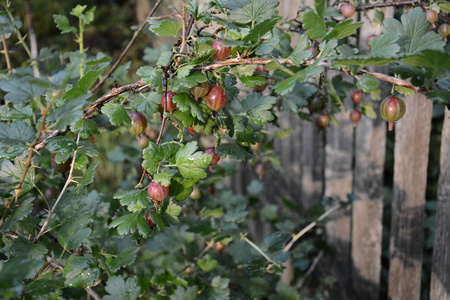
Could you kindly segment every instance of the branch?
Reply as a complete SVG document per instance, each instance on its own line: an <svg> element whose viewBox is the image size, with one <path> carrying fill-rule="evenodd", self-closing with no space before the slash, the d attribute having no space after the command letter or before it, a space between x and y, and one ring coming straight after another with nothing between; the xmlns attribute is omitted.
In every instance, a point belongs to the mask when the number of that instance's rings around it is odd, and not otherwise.
<svg viewBox="0 0 450 300"><path fill-rule="evenodd" d="M367 10L380 7L399 6L410 5L417 4L424 1L420 0L403 0L405 1L390 2L386 2L367 4L360 5L355 9L358 10Z"/></svg>
<svg viewBox="0 0 450 300"><path fill-rule="evenodd" d="M5 57L8 71L8 74L12 74L12 70L11 63L6 41L5 36L4 34L1 35L2 41L4 52Z"/></svg>
<svg viewBox="0 0 450 300"><path fill-rule="evenodd" d="M33 24L32 10L30 0L25 0L26 19L27 21L28 30L29 34L31 51L32 59L36 60L38 56L38 50L37 39ZM33 75L36 77L40 77L40 74L36 64L33 64Z"/></svg>
<svg viewBox="0 0 450 300"><path fill-rule="evenodd" d="M308 277L314 270L322 257L323 257L324 253L323 249L322 251L319 252L319 253L315 258L305 274L298 282L296 286L296 289L300 289L302 288L304 283Z"/></svg>
<svg viewBox="0 0 450 300"><path fill-rule="evenodd" d="M93 93L107 80L116 69L119 65L121 61L129 50L139 34L142 31L146 24L146 22L143 22L139 28L134 32L133 36L125 48L122 52L117 60L113 66L101 81L95 85L95 87L89 92ZM161 4L162 0L157 0L159 1L155 4L153 8L149 13L146 19L149 19L154 13L159 6Z"/></svg>

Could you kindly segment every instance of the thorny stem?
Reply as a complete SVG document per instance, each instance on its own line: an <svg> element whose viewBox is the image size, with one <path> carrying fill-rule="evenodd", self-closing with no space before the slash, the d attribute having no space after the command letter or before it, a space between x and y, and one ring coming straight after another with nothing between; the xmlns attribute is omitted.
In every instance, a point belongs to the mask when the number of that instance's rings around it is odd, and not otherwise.
<svg viewBox="0 0 450 300"><path fill-rule="evenodd" d="M241 234L241 239L248 243L251 246L267 260L273 265L278 265L269 257L255 244L250 240L243 234Z"/></svg>
<svg viewBox="0 0 450 300"><path fill-rule="evenodd" d="M5 36L4 34L1 35L2 41L4 52L5 57L8 71L8 74L12 74L12 70L10 58L8 50L6 41Z"/></svg>
<svg viewBox="0 0 450 300"><path fill-rule="evenodd" d="M15 189L15 192L11 199L7 204L3 215L0 221L0 227L2 227L12 207L13 202L18 203L18 198L20 193L27 174L29 169L36 150L36 146L38 145L40 138L45 131L46 120L47 114L53 100L49 100L46 107L42 112L42 117L41 126L39 131L35 139L31 145L28 151L28 156L27 160L25 164L24 170L17 186Z"/></svg>
<svg viewBox="0 0 450 300"><path fill-rule="evenodd" d="M84 32L84 27L82 18L80 16L79 21L79 35L78 40L80 56L80 77L81 79L84 75Z"/></svg>
<svg viewBox="0 0 450 300"><path fill-rule="evenodd" d="M119 57L113 66L109 71L102 79L102 80L97 83L94 88L89 91L93 94L111 75L117 68L124 57L129 50L139 34L142 31L146 24L146 22L145 22L141 24L141 26L134 32L133 36L125 48L119 56ZM154 14L156 10L159 6L161 4L162 0L158 0L158 1L154 6L152 10L148 13L147 19L148 19Z"/></svg>
<svg viewBox="0 0 450 300"><path fill-rule="evenodd" d="M79 134L76 141L77 147L77 148L74 152L74 153L68 177L61 192L58 197L55 203L49 213L41 229L36 237L35 236L34 242L36 242L40 237L43 233L49 222L51 217L56 209L56 208L61 200L69 185L72 181L73 177L74 165L75 167L77 153L79 148L78 147L80 138Z"/></svg>

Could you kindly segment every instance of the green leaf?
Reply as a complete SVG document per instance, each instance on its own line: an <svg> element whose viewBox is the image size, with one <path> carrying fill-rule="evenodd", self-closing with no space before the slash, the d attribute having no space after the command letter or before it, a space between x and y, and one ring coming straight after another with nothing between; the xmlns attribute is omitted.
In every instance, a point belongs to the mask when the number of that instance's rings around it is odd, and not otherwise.
<svg viewBox="0 0 450 300"><path fill-rule="evenodd" d="M140 293L140 288L137 280L132 277L128 278L126 283L122 276L113 276L108 279L107 284L105 288L106 291L109 295L104 296L102 299L107 300L133 300L137 299Z"/></svg>
<svg viewBox="0 0 450 300"><path fill-rule="evenodd" d="M28 149L29 145L34 141L36 133L33 127L22 121L16 121L9 124L1 122L0 125L0 157L6 157L12 159L17 156L21 155L24 151Z"/></svg>
<svg viewBox="0 0 450 300"><path fill-rule="evenodd" d="M189 89L196 86L200 83L206 82L208 80L205 74L201 73L191 73L190 75L183 78L177 78L173 83L173 91L178 92L183 90L184 89Z"/></svg>
<svg viewBox="0 0 450 300"><path fill-rule="evenodd" d="M377 118L377 115L373 108L373 103L365 102L361 104L361 106L362 114L370 118L375 119Z"/></svg>
<svg viewBox="0 0 450 300"><path fill-rule="evenodd" d="M81 179L77 180L78 184L77 183L77 188L79 189L86 186L90 184L94 181L95 172L99 161L93 161L84 173ZM84 156L79 156L82 157ZM78 162L78 157L77 160Z"/></svg>
<svg viewBox="0 0 450 300"><path fill-rule="evenodd" d="M143 158L144 160L142 164L143 168L147 170L150 174L153 174L157 172L159 164L164 158L164 153L160 147L161 146L157 146L154 142L150 142L148 147L143 150Z"/></svg>
<svg viewBox="0 0 450 300"><path fill-rule="evenodd" d="M293 51L289 56L292 61L296 64L300 65L301 64L311 56L311 50L307 50L307 49L310 45L308 37L305 35L301 35L299 39L298 40L297 44Z"/></svg>
<svg viewBox="0 0 450 300"><path fill-rule="evenodd" d="M161 213L159 214L160 218L164 221L164 224L168 226L173 225L175 225L179 223L178 217L180 214L182 210L182 208L170 199L169 201L165 200L161 208Z"/></svg>
<svg viewBox="0 0 450 300"><path fill-rule="evenodd" d="M292 91L294 89L296 82L297 84L297 79L295 76L291 76L286 79L277 83L274 87L275 92L281 95L285 95Z"/></svg>
<svg viewBox="0 0 450 300"><path fill-rule="evenodd" d="M378 89L379 85L379 80L372 76L373 75L366 74L362 76L361 80L358 81L357 84L358 89L362 90L363 92L368 93L374 90Z"/></svg>
<svg viewBox="0 0 450 300"><path fill-rule="evenodd" d="M414 66L427 68L433 69L434 77L440 73L439 71L443 72L447 69L450 69L450 54L438 51L430 50L425 50L421 53L416 55L412 55L405 58L401 61Z"/></svg>
<svg viewBox="0 0 450 300"><path fill-rule="evenodd" d="M239 23L259 23L272 18L278 15L278 10L276 9L279 4L278 0L216 0L223 8L229 9L229 20Z"/></svg>
<svg viewBox="0 0 450 300"><path fill-rule="evenodd" d="M78 82L78 86L83 93L87 93L103 72L104 68L102 68L98 70L89 70Z"/></svg>
<svg viewBox="0 0 450 300"><path fill-rule="evenodd" d="M154 92L144 94L142 93L133 94L135 95L130 96L130 103L134 109L142 113L147 114L152 114L157 112L161 101L161 94Z"/></svg>
<svg viewBox="0 0 450 300"><path fill-rule="evenodd" d="M406 96L411 96L415 94L415 91L412 90L406 87L399 86L395 86L395 91L397 91L397 92L402 94Z"/></svg>
<svg viewBox="0 0 450 300"><path fill-rule="evenodd" d="M370 41L371 49L371 57L395 57L400 50L400 46L398 44L399 36L394 33L387 33L374 38Z"/></svg>
<svg viewBox="0 0 450 300"><path fill-rule="evenodd" d="M162 70L160 70L147 66L145 66L140 68L136 71L137 75L141 77L142 81L149 84L152 87L158 90L158 92L162 92Z"/></svg>
<svg viewBox="0 0 450 300"><path fill-rule="evenodd" d="M10 249L11 253L15 256L20 256L38 260L43 258L44 254L45 254L49 251L47 249L44 245L40 244L35 244L20 236L18 238L14 240L12 244Z"/></svg>
<svg viewBox="0 0 450 300"><path fill-rule="evenodd" d="M361 67L362 68L369 65L374 66L383 66L396 61L398 59L396 58L385 58L381 57L363 56L356 56L352 57L344 58L342 59L338 58L334 59L334 62L339 64L346 65L357 65Z"/></svg>
<svg viewBox="0 0 450 300"><path fill-rule="evenodd" d="M190 112L192 116L203 122L205 122L205 118L204 118L202 109L199 107L198 103L187 94L182 93L184 94L178 94L173 97L173 102L177 104L178 109L183 112Z"/></svg>
<svg viewBox="0 0 450 300"><path fill-rule="evenodd" d="M274 118L273 114L272 114L271 110L273 106L277 101L277 97L267 96L261 96L256 93L251 93L242 103L243 109L244 109L251 122L259 125L267 123L273 120Z"/></svg>
<svg viewBox="0 0 450 300"><path fill-rule="evenodd" d="M109 268L112 272L117 272L121 267L125 267L131 264L135 261L137 253L139 249L140 248L133 247L131 248L127 248L120 252L117 256L108 258L106 262Z"/></svg>
<svg viewBox="0 0 450 300"><path fill-rule="evenodd" d="M229 143L227 144L222 144L217 147L216 148L216 152L222 157L228 155L230 158L235 159L240 162L242 162L248 160L252 160L254 159L252 155L240 146L233 144Z"/></svg>
<svg viewBox="0 0 450 300"><path fill-rule="evenodd" d="M63 224L58 232L58 241L64 248L69 250L77 248L84 242L85 242L90 235L92 231L89 227L87 227L90 221L90 214L87 210L77 214L70 219L64 220Z"/></svg>
<svg viewBox="0 0 450 300"><path fill-rule="evenodd" d="M237 76L249 76L253 75L254 72L257 67L257 65L238 65L231 68L232 72Z"/></svg>
<svg viewBox="0 0 450 300"><path fill-rule="evenodd" d="M123 106L119 104L107 103L102 107L101 111L108 116L110 121L112 125L119 126L126 126L128 129L131 125L131 120Z"/></svg>
<svg viewBox="0 0 450 300"><path fill-rule="evenodd" d="M150 26L150 30L154 32L158 35L161 36L172 37L176 37L178 33L182 26L182 24L180 23L175 23L171 21L167 20L160 21L154 20L149 20Z"/></svg>
<svg viewBox="0 0 450 300"><path fill-rule="evenodd" d="M5 80L0 80L0 89L7 93L4 98L6 102L9 102L17 104L24 104L29 102L35 98L42 96L46 90L49 84L45 81L31 77L23 77L19 78L12 78Z"/></svg>
<svg viewBox="0 0 450 300"><path fill-rule="evenodd" d="M259 42L262 37L274 28L278 20L279 19L275 18L273 19L269 19L265 20L253 27L243 40L245 42Z"/></svg>
<svg viewBox="0 0 450 300"><path fill-rule="evenodd" d="M62 34L69 33L76 33L77 31L75 27L71 26L70 25L68 18L66 16L57 14L54 14L53 17L55 23L58 29L62 31L61 32Z"/></svg>
<svg viewBox="0 0 450 300"><path fill-rule="evenodd" d="M7 218L5 223L4 224L0 229L4 232L8 231L12 228L14 224L30 214L33 209L33 202L34 198L28 198L30 199L23 200L18 208ZM0 173L3 173L3 164L2 167L2 172Z"/></svg>
<svg viewBox="0 0 450 300"><path fill-rule="evenodd" d="M338 23L335 28L324 37L325 40L337 39L341 39L354 34L358 28L362 26L363 22L351 23L354 21L351 19L347 19L342 22Z"/></svg>
<svg viewBox="0 0 450 300"><path fill-rule="evenodd" d="M0 115L2 119L2 120L6 121L19 120L29 119L33 115L33 111L31 107L30 106L20 107L10 107L5 105L1 105L3 106L0 106Z"/></svg>
<svg viewBox="0 0 450 300"><path fill-rule="evenodd" d="M189 286L185 288L179 284L176 289L174 294L172 295L170 299L173 300L194 300L198 299L198 287L196 286Z"/></svg>
<svg viewBox="0 0 450 300"><path fill-rule="evenodd" d="M398 43L402 52L416 54L428 49L437 50L439 51L444 49L445 43L440 35L430 30L429 32L430 24L426 19L426 13L419 7L410 10L408 13L401 16L401 24L397 19L389 18L384 21L384 26L381 30L385 33L394 34L399 37Z"/></svg>
<svg viewBox="0 0 450 300"><path fill-rule="evenodd" d="M47 121L51 124L57 129L61 131L65 131L67 126L69 126L79 120L83 113L82 109L85 104L87 99L91 97L91 94L83 94L83 95L65 102L57 108L52 113L47 116Z"/></svg>
<svg viewBox="0 0 450 300"><path fill-rule="evenodd" d="M129 211L135 213L139 212L150 207L151 201L146 191L147 190L134 190L130 191L123 191L115 194L113 198L119 200L121 205L126 206Z"/></svg>
<svg viewBox="0 0 450 300"><path fill-rule="evenodd" d="M94 120L86 119L81 119L71 126L71 131L80 135L81 138L86 139L90 137L92 135L98 133L98 129L97 125Z"/></svg>
<svg viewBox="0 0 450 300"><path fill-rule="evenodd" d="M65 285L72 287L78 287L82 286L85 287L89 287L99 278L100 274L100 270L96 267L96 263L95 259L91 256L87 255L83 256L71 255L67 261L64 270Z"/></svg>
<svg viewBox="0 0 450 300"><path fill-rule="evenodd" d="M177 153L175 158L178 169L183 177L190 179L201 179L206 177L206 173L204 169L208 167L211 161L211 156L202 152L195 152L197 149L197 142L194 141L182 146L181 146Z"/></svg>
<svg viewBox="0 0 450 300"><path fill-rule="evenodd" d="M128 214L120 217L112 222L109 226L111 228L117 228L119 235L124 235L128 233L133 233L138 232L142 237L146 238L150 235L151 230L146 220L142 215L135 213L131 214Z"/></svg>
<svg viewBox="0 0 450 300"><path fill-rule="evenodd" d="M70 13L70 14L79 18L81 18L83 14L83 11L88 7L85 5L78 5L74 8L73 8L71 12Z"/></svg>
<svg viewBox="0 0 450 300"><path fill-rule="evenodd" d="M277 284L276 289L276 291L278 295L277 297L280 299L291 300L300 300L300 298L298 294L296 289L293 287L288 285L280 280Z"/></svg>
<svg viewBox="0 0 450 300"><path fill-rule="evenodd" d="M301 21L303 24L303 28L307 30L307 34L312 38L310 39L316 39L321 38L326 34L327 30L324 21L315 11L311 10L308 10L302 14L301 17Z"/></svg>
<svg viewBox="0 0 450 300"><path fill-rule="evenodd" d="M450 13L450 3L448 2L438 2L439 7L442 11L446 13Z"/></svg>
<svg viewBox="0 0 450 300"><path fill-rule="evenodd" d="M44 263L42 259L37 260L26 257L21 256L12 258L7 261L0 261L0 289L10 289L20 284L22 280L26 278L30 278L35 275L38 269L41 268Z"/></svg>
<svg viewBox="0 0 450 300"><path fill-rule="evenodd" d="M260 85L260 86L264 85L265 82L266 84L266 80L263 78L259 76L240 76L239 78L242 83L246 86L249 87L253 87L256 85Z"/></svg>
<svg viewBox="0 0 450 300"><path fill-rule="evenodd" d="M48 142L47 147L49 151L56 154L55 158L55 162L58 163L62 163L66 161L69 157L73 156L74 151L77 149L77 145L75 141L73 139L63 136L59 136L57 137L53 137L48 139Z"/></svg>
<svg viewBox="0 0 450 300"><path fill-rule="evenodd" d="M204 271L207 272L209 272L215 269L218 263L218 261L213 259L208 255L205 255L205 257L197 261L198 266Z"/></svg>
<svg viewBox="0 0 450 300"><path fill-rule="evenodd" d="M194 179L183 179L179 177L173 177L170 184L169 189L169 195L173 197L178 201L182 201L186 199L191 193L193 189L193 185L198 181Z"/></svg>
<svg viewBox="0 0 450 300"><path fill-rule="evenodd" d="M171 174L167 173L159 173L154 176L153 181L157 183L161 183L162 186L168 187L170 184L171 178L173 177Z"/></svg>

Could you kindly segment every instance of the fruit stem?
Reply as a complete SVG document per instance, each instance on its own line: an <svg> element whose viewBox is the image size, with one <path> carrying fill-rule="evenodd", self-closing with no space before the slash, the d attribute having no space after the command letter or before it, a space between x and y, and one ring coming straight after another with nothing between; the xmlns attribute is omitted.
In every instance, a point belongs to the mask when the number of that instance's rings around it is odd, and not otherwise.
<svg viewBox="0 0 450 300"><path fill-rule="evenodd" d="M387 122L389 123L388 128L389 131L392 131L394 127L394 122Z"/></svg>

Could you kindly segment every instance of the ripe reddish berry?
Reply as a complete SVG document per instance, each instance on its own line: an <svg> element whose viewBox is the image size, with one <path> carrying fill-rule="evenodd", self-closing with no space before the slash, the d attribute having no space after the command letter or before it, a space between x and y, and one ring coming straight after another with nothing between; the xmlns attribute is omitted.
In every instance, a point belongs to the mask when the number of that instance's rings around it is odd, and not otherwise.
<svg viewBox="0 0 450 300"><path fill-rule="evenodd" d="M401 98L395 96L391 96L382 101L380 108L380 112L383 119L387 120L389 123L389 131L392 131L394 126L394 122L395 122L402 118L406 111L406 106L404 102Z"/></svg>
<svg viewBox="0 0 450 300"><path fill-rule="evenodd" d="M210 163L209 170L212 171L212 165L217 164L220 159L220 157L216 152L214 147L210 147L205 150L204 153L209 154L212 158L211 162Z"/></svg>
<svg viewBox="0 0 450 300"><path fill-rule="evenodd" d="M51 200L56 199L58 197L59 193L58 189L57 189L54 187L49 187L45 190L44 194L45 198L50 201Z"/></svg>
<svg viewBox="0 0 450 300"><path fill-rule="evenodd" d="M148 147L150 141L148 137L144 135L138 135L137 138L138 143L141 148L145 148Z"/></svg>
<svg viewBox="0 0 450 300"><path fill-rule="evenodd" d="M169 188L161 185L160 183L152 182L151 182L148 188L148 194L152 200L157 201L161 201L165 199L168 196L169 192Z"/></svg>
<svg viewBox="0 0 450 300"><path fill-rule="evenodd" d="M208 81L206 81L206 82L198 84L198 85L190 89L191 94L193 95L196 101L198 101L198 99L207 95L211 89L211 87Z"/></svg>
<svg viewBox="0 0 450 300"><path fill-rule="evenodd" d="M447 41L447 37L450 33L450 25L446 23L442 24L441 24L438 29L438 33L444 37L444 41Z"/></svg>
<svg viewBox="0 0 450 300"><path fill-rule="evenodd" d="M218 85L215 85L211 90L207 96L206 95L205 102L206 106L212 110L213 111L218 111L222 110L225 106L227 102L226 95L226 93L223 88Z"/></svg>
<svg viewBox="0 0 450 300"><path fill-rule="evenodd" d="M326 114L323 114L319 116L316 121L316 126L320 129L324 129L330 125L331 120L330 116Z"/></svg>
<svg viewBox="0 0 450 300"><path fill-rule="evenodd" d="M371 48L371 41L376 37L378 36L374 34L370 35L369 35L366 40L366 43L369 48L370 50Z"/></svg>
<svg viewBox="0 0 450 300"><path fill-rule="evenodd" d="M167 100L165 94L163 93L161 97L161 104L164 110L165 110L172 114L175 109L176 111L177 107L176 103L173 102L173 98L176 94L176 93L169 91L167 93Z"/></svg>
<svg viewBox="0 0 450 300"><path fill-rule="evenodd" d="M146 220L150 227L152 228L156 228L157 226L155 222L154 222L152 217L150 213L150 211L148 211L146 216ZM154 212L156 212L156 208L152 207L150 210Z"/></svg>
<svg viewBox="0 0 450 300"><path fill-rule="evenodd" d="M51 164L53 168L56 172L63 173L67 172L70 170L72 161L72 157L69 157L69 159L62 163L56 163L55 159L56 153L52 155Z"/></svg>
<svg viewBox="0 0 450 300"><path fill-rule="evenodd" d="M213 57L215 60L224 60L228 58L231 54L231 47L226 47L220 44L219 41L225 41L225 39L219 39L213 43L211 48L215 50L215 54L214 52Z"/></svg>
<svg viewBox="0 0 450 300"><path fill-rule="evenodd" d="M341 9L341 13L345 18L349 18L353 16L355 13L355 7L351 4L347 3L343 5Z"/></svg>
<svg viewBox="0 0 450 300"><path fill-rule="evenodd" d="M353 127L357 128L356 127L357 123L361 118L361 112L357 110L354 110L350 112L350 118L353 122Z"/></svg>
<svg viewBox="0 0 450 300"><path fill-rule="evenodd" d="M268 73L268 72L267 68L263 65L258 65L256 69L254 70L257 72L263 72Z"/></svg>
<svg viewBox="0 0 450 300"><path fill-rule="evenodd" d="M131 128L129 128L129 133L137 135L142 133L146 130L147 126L147 121L146 117L142 114L138 112L133 112L129 114L129 116L131 120Z"/></svg>
<svg viewBox="0 0 450 300"><path fill-rule="evenodd" d="M193 200L197 200L201 198L201 191L198 187L194 186L193 190L190 195L189 197Z"/></svg>
<svg viewBox="0 0 450 300"><path fill-rule="evenodd" d="M352 99L355 104L358 104L362 102L364 98L364 95L362 91L357 90L355 91L354 91L352 95Z"/></svg>
<svg viewBox="0 0 450 300"><path fill-rule="evenodd" d="M259 93L265 90L268 84L266 83L268 82L264 83L263 85L259 85L255 84L255 86L253 88L254 91Z"/></svg>
<svg viewBox="0 0 450 300"><path fill-rule="evenodd" d="M225 250L226 246L227 245L222 244L224 243L218 242L214 244L214 248L217 252L221 253Z"/></svg>
<svg viewBox="0 0 450 300"><path fill-rule="evenodd" d="M426 18L431 24L433 28L436 28L436 25L434 24L439 18L438 14L435 10L429 9L426 13Z"/></svg>
<svg viewBox="0 0 450 300"><path fill-rule="evenodd" d="M265 164L261 162L261 163L256 164L255 169L255 171L258 175L260 180L261 180L263 175L266 173L267 169L267 168L266 164Z"/></svg>

